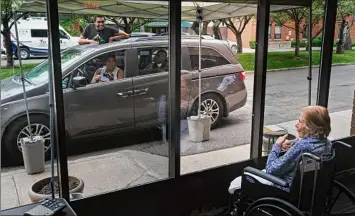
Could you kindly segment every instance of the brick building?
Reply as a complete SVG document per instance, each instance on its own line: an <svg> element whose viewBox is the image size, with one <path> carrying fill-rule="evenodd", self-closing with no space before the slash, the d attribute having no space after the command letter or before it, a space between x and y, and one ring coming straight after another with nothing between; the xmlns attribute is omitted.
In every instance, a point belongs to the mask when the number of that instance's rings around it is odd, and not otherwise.
<svg viewBox="0 0 355 216"><path fill-rule="evenodd" d="M276 22L271 22L269 28L269 41L273 43L289 41L295 40L295 30L291 28L283 26L277 26ZM256 20L254 17L247 25L244 30L242 36L243 48L250 48L249 41L255 41L256 37ZM220 30L223 37L236 42L236 38L232 31L228 29L224 26L220 26ZM337 23L335 30L335 34L334 37L337 41L340 27L340 23ZM351 28L351 38L355 40L355 23ZM319 25L314 26L312 31L313 35L317 33L321 26ZM285 25L294 27L294 22L289 22ZM212 29L208 27L208 33L213 35ZM304 38L302 33L300 33L300 40L308 38ZM352 17L347 18L350 24L352 21ZM303 23L300 27L302 28Z"/></svg>

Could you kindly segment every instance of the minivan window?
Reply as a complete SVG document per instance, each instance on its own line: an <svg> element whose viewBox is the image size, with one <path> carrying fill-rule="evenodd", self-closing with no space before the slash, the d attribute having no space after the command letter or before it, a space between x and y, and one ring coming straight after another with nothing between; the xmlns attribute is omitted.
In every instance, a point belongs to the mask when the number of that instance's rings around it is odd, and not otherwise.
<svg viewBox="0 0 355 216"><path fill-rule="evenodd" d="M201 53L201 67L202 69L207 68L214 67L231 63L226 59L214 49L208 48L203 47ZM199 66L199 48L197 47L190 47L188 48L191 62L191 68L194 70L198 70Z"/></svg>
<svg viewBox="0 0 355 216"><path fill-rule="evenodd" d="M50 61L46 60L25 74L25 77L31 82L35 84L40 84L48 81L48 74L49 62ZM61 65L62 69L64 68L69 64L79 58L84 51L82 50L71 49L64 51L61 55Z"/></svg>
<svg viewBox="0 0 355 216"><path fill-rule="evenodd" d="M155 47L153 48L141 48L137 50L138 52L138 59L139 75L147 75L161 72L165 72L169 70L168 48L164 47Z"/></svg>
<svg viewBox="0 0 355 216"><path fill-rule="evenodd" d="M48 37L48 33L46 29L31 29L31 37Z"/></svg>

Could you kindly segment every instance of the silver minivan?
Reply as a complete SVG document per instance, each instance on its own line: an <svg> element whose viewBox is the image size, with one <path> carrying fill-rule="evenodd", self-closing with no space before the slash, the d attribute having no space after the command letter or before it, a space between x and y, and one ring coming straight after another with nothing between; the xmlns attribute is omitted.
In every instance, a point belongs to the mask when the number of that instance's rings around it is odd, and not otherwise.
<svg viewBox="0 0 355 216"><path fill-rule="evenodd" d="M169 43L167 37L152 37L148 38L131 38L123 41L99 45L84 45L72 47L61 53L62 81L65 113L66 133L71 138L99 137L124 131L131 131L159 126L166 119L167 111L161 112L162 103L167 103L169 68L168 49ZM31 128L27 123L20 76L14 76L1 81L1 113L2 141L4 150L14 164L21 162L21 154L20 139L29 135L29 129L33 134L42 135L46 139L45 148L47 155L50 144L49 113L48 75L48 59L31 70L25 73L26 86L31 123ZM247 93L244 83L245 75L242 67L238 62L228 46L218 40L202 40L202 98L201 110L203 114L211 115L213 128L217 127L222 117L227 117L229 113L245 105L247 98ZM198 67L199 59L198 38L191 37L182 40L181 51L182 72L181 79L181 102L182 118L196 114L198 105ZM117 67L123 71L123 78L106 82L92 83L94 72L103 67L108 56L114 57Z"/></svg>

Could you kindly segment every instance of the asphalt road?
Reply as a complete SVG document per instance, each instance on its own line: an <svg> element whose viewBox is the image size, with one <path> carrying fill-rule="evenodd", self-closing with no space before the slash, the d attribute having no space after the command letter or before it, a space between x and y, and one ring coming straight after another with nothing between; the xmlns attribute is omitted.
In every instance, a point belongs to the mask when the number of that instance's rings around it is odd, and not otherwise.
<svg viewBox="0 0 355 216"><path fill-rule="evenodd" d="M265 113L264 124L276 124L296 120L299 116L299 112L301 108L308 105L308 86L309 84L307 79L308 73L308 69L293 70L276 72L268 72L267 76L266 91ZM229 117L224 119L217 129L212 130L214 137L214 141L199 143L188 143L182 137L181 146L181 155L189 155L237 146L250 143L251 135L252 110L253 92L253 74L247 74L246 85L248 92L248 97L247 104L242 108L230 113ZM329 112L335 112L352 109L353 94L355 87L355 66L335 66L332 71L329 104ZM147 135L140 134L139 136L133 135L124 136L117 139L117 142L110 144L104 141L99 143L106 143L110 148L114 147L114 150L111 149L106 151L116 151L122 149L128 149L141 151L164 156L168 156L168 145L164 144L158 140L159 134L155 133L147 132ZM318 78L318 68L314 68L313 72L312 91L312 104L316 103L316 97ZM91 146L96 149L100 148L95 140L92 144L85 143L85 148L78 147L78 152L82 152L83 150L90 151L88 147ZM117 144L126 146L117 148ZM93 151L93 155L98 154Z"/></svg>

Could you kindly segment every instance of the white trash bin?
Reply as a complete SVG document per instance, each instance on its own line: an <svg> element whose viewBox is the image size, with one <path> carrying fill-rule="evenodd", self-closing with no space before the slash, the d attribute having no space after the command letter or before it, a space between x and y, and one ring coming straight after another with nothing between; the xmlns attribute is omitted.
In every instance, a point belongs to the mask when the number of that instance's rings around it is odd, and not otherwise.
<svg viewBox="0 0 355 216"><path fill-rule="evenodd" d="M188 121L189 136L191 141L196 142L200 142L205 141L210 139L211 121L211 116L201 115L201 117L196 116L192 116L188 117L187 121Z"/></svg>
<svg viewBox="0 0 355 216"><path fill-rule="evenodd" d="M39 136L33 136L33 137L32 141L30 137L26 137L21 139L21 145L24 163L25 169L28 174L33 174L40 173L44 172L45 163L44 150L44 143L45 141L43 137Z"/></svg>

